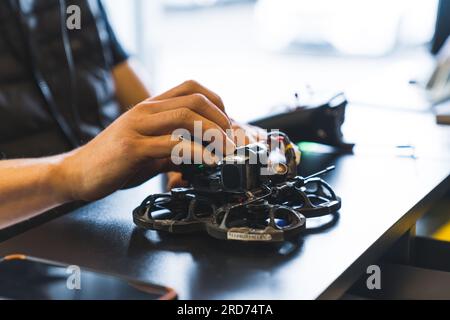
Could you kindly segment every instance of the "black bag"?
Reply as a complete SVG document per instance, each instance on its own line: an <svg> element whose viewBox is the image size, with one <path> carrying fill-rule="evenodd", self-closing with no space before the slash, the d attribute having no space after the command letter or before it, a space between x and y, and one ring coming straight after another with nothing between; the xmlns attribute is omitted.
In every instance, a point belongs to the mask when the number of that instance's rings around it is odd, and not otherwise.
<svg viewBox="0 0 450 320"><path fill-rule="evenodd" d="M314 106L301 106L287 112L278 114L262 119L254 121L250 124L269 130L279 130L285 133L295 142L314 142L332 146L345 153L352 153L354 145L345 143L343 139L342 126L344 124L346 108L348 102L344 94L339 94L334 96L325 103Z"/></svg>

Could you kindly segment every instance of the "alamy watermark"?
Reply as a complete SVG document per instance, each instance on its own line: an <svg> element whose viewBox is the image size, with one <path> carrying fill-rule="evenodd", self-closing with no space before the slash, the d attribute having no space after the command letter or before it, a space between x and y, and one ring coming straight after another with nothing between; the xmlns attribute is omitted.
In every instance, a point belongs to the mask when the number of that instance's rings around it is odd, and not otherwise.
<svg viewBox="0 0 450 320"><path fill-rule="evenodd" d="M81 28L81 8L77 5L71 5L67 7L66 12L67 15L66 24L67 29L72 30L80 30Z"/></svg>
<svg viewBox="0 0 450 320"><path fill-rule="evenodd" d="M261 165L262 169L261 174L273 174L273 170L266 170L269 166L271 167L280 163L286 160L284 157L287 148L297 148L291 144L287 144L277 129L260 133L259 140L268 142L270 143L262 143L261 147L265 147L268 152L250 152L245 148L238 148L236 151L236 145L241 146L246 145L246 131L243 129L226 130L212 129L204 130L202 121L195 121L193 132L186 129L178 129L173 132L171 136L171 141L175 143L171 153L171 159L174 165L188 164L201 165L213 165L219 162L229 163L232 162L244 162L253 165Z"/></svg>
<svg viewBox="0 0 450 320"><path fill-rule="evenodd" d="M66 270L66 274L68 274L68 277L66 283L66 288L71 291L77 291L81 290L81 269L79 266L71 265L73 266L69 266Z"/></svg>
<svg viewBox="0 0 450 320"><path fill-rule="evenodd" d="M367 288L367 289L372 291L375 290L380 290L382 289L381 278L381 268L377 265L372 265L367 268L367 275L369 275L366 282Z"/></svg>

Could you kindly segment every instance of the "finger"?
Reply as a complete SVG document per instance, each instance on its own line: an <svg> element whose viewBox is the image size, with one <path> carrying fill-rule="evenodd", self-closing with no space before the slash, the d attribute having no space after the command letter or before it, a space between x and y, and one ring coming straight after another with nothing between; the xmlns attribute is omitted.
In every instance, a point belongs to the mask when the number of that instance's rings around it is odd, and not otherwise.
<svg viewBox="0 0 450 320"><path fill-rule="evenodd" d="M169 191L174 188L187 187L188 187L189 183L188 182L183 180L183 176L182 173L178 172L169 172L167 175L168 179L167 186L167 190Z"/></svg>
<svg viewBox="0 0 450 320"><path fill-rule="evenodd" d="M248 134L245 129L239 128L235 128L233 131L233 139L236 145L239 147L245 146L256 142L257 141L250 136Z"/></svg>
<svg viewBox="0 0 450 320"><path fill-rule="evenodd" d="M241 124L234 122L233 125L233 139L238 146L241 146L258 142L265 141L267 140L267 132L261 128L245 124Z"/></svg>
<svg viewBox="0 0 450 320"><path fill-rule="evenodd" d="M191 95L172 98L164 100L150 101L143 103L139 108L143 109L150 113L154 114L183 108L187 108L206 118L218 124L224 131L231 129L232 126L231 121L222 111L205 96L201 94L191 94Z"/></svg>
<svg viewBox="0 0 450 320"><path fill-rule="evenodd" d="M173 136L167 135L166 136L143 138L143 141L139 145L141 149L140 150L144 157L151 159L161 159L170 158L171 166L166 167L173 169L174 167L183 164L199 164L214 165L219 162L219 158L208 150L208 149L197 143L184 140L174 139Z"/></svg>
<svg viewBox="0 0 450 320"><path fill-rule="evenodd" d="M235 151L236 146L232 140L227 135L223 129L213 122L192 111L187 108L182 108L170 111L167 111L141 118L139 124L136 125L138 132L145 136L157 136L174 134L177 130L182 129L186 130L190 133L190 137L183 137L189 140L194 136L197 140L210 142L215 147L217 152L224 154L229 154Z"/></svg>
<svg viewBox="0 0 450 320"><path fill-rule="evenodd" d="M197 82L198 81L190 80L158 96L148 99L151 100L164 100L176 97L194 94L197 93L201 94L205 96L221 110L225 113L225 108L222 100L219 95L208 89Z"/></svg>

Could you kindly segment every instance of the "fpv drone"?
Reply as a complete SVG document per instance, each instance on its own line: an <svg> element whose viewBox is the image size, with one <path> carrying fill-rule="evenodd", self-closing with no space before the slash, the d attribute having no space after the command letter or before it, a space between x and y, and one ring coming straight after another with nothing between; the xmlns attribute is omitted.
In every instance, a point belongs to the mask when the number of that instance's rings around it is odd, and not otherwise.
<svg viewBox="0 0 450 320"><path fill-rule="evenodd" d="M297 175L297 170L300 159L300 153L285 134L276 131L268 135L267 142L254 144L237 149L234 155L226 157L216 166L199 165L182 165L183 179L189 182L190 187L173 189L170 193L152 195L145 199L139 207L133 211L134 223L141 228L172 233L184 233L205 232L216 239L246 242L283 242L299 235L306 227L307 218L320 217L336 213L341 207L341 200L334 192L328 183L319 177L334 169L334 166L305 178Z"/></svg>

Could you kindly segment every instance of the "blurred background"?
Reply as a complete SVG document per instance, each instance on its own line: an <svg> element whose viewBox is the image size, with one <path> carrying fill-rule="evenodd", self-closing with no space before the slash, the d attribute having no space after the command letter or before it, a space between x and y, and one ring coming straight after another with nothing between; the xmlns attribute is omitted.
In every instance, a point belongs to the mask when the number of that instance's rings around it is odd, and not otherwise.
<svg viewBox="0 0 450 320"><path fill-rule="evenodd" d="M291 102L295 92L300 92L300 99L306 99L310 92L344 91L351 103L421 111L430 109L430 97L422 90L436 65L435 53L444 40L436 39L436 30L439 8L449 0L367 0L363 1L353 0L169 0L104 0L118 36L129 52L138 58L149 70L154 91L159 92L188 79L198 80L220 94L224 100L229 114L234 115L241 121L247 121L267 115L274 106ZM444 24L441 28L448 29Z"/></svg>

